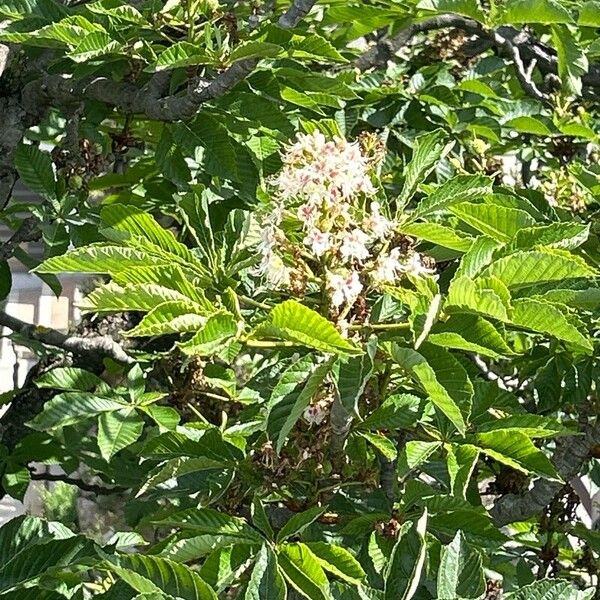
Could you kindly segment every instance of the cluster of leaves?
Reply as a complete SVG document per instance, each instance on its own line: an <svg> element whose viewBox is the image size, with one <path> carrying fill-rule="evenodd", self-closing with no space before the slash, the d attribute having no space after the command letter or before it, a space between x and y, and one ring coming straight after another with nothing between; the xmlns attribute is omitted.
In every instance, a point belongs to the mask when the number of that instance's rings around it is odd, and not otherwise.
<svg viewBox="0 0 600 600"><path fill-rule="evenodd" d="M565 480L578 473L600 484L597 471L584 460L590 448L569 452L569 443L586 440L597 408L598 239L592 216L600 189L593 155L598 127L594 82L600 7L596 1L510 0L484 8L474 0L320 2L301 26L286 31L274 19L287 4L200 0L126 3L114 0L67 5L51 0L2 0L0 41L20 45L19 61L42 63L51 93L55 73L92 86L105 79L175 95L251 58L257 66L242 83L211 99L190 120L160 123L128 112L126 102L84 98L75 112L58 99L15 152L15 164L22 182L44 200L33 206L12 200L0 216L17 230L25 210L39 222L44 248L42 260L18 248L13 255L58 291L61 272L102 276L80 305L83 311L96 315L132 313L137 324L123 333L134 366L105 359L101 370L81 362L48 370L34 384L51 398L28 422L30 433L0 455L4 489L21 498L28 486L31 462L58 465L87 490L121 499L122 527L113 537L93 540L56 522L21 516L0 529L0 599L211 599L282 600L300 595L310 600L477 599L503 589L505 599L593 599L600 541L572 512ZM273 290L257 273L260 226L256 215L270 201L269 179L281 169L280 151L298 130L377 143L377 201L397 225L395 244L407 244L436 263L436 275L407 275L377 290L367 288L347 310L345 327L330 310L324 288ZM464 20L468 31L505 32L528 25L521 43L539 54L524 76L505 46L471 49L465 35L422 34L406 41L383 67L360 72L361 46L448 14ZM541 43L557 48L548 59L560 78L547 78ZM501 162L509 155L524 169L508 178ZM532 511L510 513L510 501L530 498ZM529 487L553 491L541 507ZM525 96L531 85L542 90L547 102Z"/></svg>

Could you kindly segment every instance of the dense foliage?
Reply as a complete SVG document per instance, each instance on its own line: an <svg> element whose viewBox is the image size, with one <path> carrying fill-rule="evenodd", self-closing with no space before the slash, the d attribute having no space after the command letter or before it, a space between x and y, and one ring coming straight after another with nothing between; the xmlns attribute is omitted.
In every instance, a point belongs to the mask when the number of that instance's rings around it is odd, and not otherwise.
<svg viewBox="0 0 600 600"><path fill-rule="evenodd" d="M204 0L60 2L56 0L0 0L0 108L0 217L13 233L0 247L0 297L11 292L11 268L18 260L58 293L62 272L89 273L92 281L81 307L86 316L66 334L0 315L14 342L29 347L40 359L21 388L3 396L8 409L0 419L0 493L22 498L32 478L56 480L44 517L20 516L0 529L0 599L206 600L219 598L252 600L543 599L583 600L597 597L600 547L593 493L600 486L597 378L600 251L594 218L600 191L598 156L600 68L600 2L592 0L368 0ZM94 501L106 520L95 529L81 525L73 506L78 493ZM38 198L25 203L12 194L17 180ZM51 474L37 471L39 464L55 466ZM42 245L42 258L25 243Z"/></svg>

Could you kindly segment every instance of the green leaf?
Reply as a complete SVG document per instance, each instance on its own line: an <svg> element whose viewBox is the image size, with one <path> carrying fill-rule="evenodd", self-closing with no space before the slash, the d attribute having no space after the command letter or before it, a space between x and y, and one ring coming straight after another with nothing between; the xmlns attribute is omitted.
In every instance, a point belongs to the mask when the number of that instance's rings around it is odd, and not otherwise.
<svg viewBox="0 0 600 600"><path fill-rule="evenodd" d="M43 543L30 545L13 555L0 565L0 594L21 588L25 584L30 584L42 577L49 571L77 564L80 560L93 557L96 553L93 542L82 536L73 536L62 539L47 540Z"/></svg>
<svg viewBox="0 0 600 600"><path fill-rule="evenodd" d="M541 136L545 137L552 135L552 131L544 121L539 118L527 115L523 115L510 119L504 123L504 127L509 128L517 132Z"/></svg>
<svg viewBox="0 0 600 600"><path fill-rule="evenodd" d="M547 579L538 581L506 595L506 600L592 600L596 591L591 588L585 591L581 591L574 587L572 583L567 581L554 579Z"/></svg>
<svg viewBox="0 0 600 600"><path fill-rule="evenodd" d="M30 422L29 426L38 430L50 430L74 424L99 415L105 412L117 411L127 406L125 402L117 399L101 397L92 393L82 392L66 392L55 396L44 405L44 410Z"/></svg>
<svg viewBox="0 0 600 600"><path fill-rule="evenodd" d="M329 360L318 365L308 377L302 389L287 394L279 400L270 403L267 421L267 434L276 441L275 447L277 453L280 453L288 435L321 386L331 369L333 361ZM304 369L301 361L295 368ZM283 375L286 379L293 374L287 372ZM273 391L279 393L283 388L279 387Z"/></svg>
<svg viewBox="0 0 600 600"><path fill-rule="evenodd" d="M479 449L474 446L469 444L453 445L446 445L447 455L447 465L451 488L453 495L464 499L471 477L473 473L479 457Z"/></svg>
<svg viewBox="0 0 600 600"><path fill-rule="evenodd" d="M540 23L544 24L561 23L571 23L572 19L568 11L560 3L555 0L512 0L507 4L507 8L502 19L503 23L516 24Z"/></svg>
<svg viewBox="0 0 600 600"><path fill-rule="evenodd" d="M336 378L336 383L342 406L350 413L356 411L358 401L362 395L372 375L374 366L374 357L377 345L377 340L374 335L369 341L367 345L367 352L360 356L353 357L344 361L339 361Z"/></svg>
<svg viewBox="0 0 600 600"><path fill-rule="evenodd" d="M393 549L385 579L385 589L384 600L410 600L415 594L419 585L426 559L427 549L425 538L428 517L426 509L422 516L407 530L400 536Z"/></svg>
<svg viewBox="0 0 600 600"><path fill-rule="evenodd" d="M509 320L509 312L511 308L509 301L510 297L504 284L497 278L473 279L466 277L459 277L452 280L444 308L448 311L462 311L471 312L494 318L505 322Z"/></svg>
<svg viewBox="0 0 600 600"><path fill-rule="evenodd" d="M256 557L255 563L244 595L244 600L286 600L287 596L287 587L277 565L277 558L271 549L268 544L263 544Z"/></svg>
<svg viewBox="0 0 600 600"><path fill-rule="evenodd" d="M164 228L149 214L136 207L115 203L104 206L101 212L101 218L104 226L122 234L115 237L117 241L125 241L129 238L144 238L165 252L173 255L185 263L200 266L197 259L190 249L176 239L175 235L169 230Z"/></svg>
<svg viewBox="0 0 600 600"><path fill-rule="evenodd" d="M280 530L277 535L277 542L280 543L288 539L293 536L298 535L305 529L322 515L325 511L325 507L320 507L316 506L302 512L294 514Z"/></svg>
<svg viewBox="0 0 600 600"><path fill-rule="evenodd" d="M457 232L453 229L437 223L409 223L401 227L401 230L404 234L437 244L441 246L462 252L468 251L472 243L473 239L467 235Z"/></svg>
<svg viewBox="0 0 600 600"><path fill-rule="evenodd" d="M436 452L441 446L441 442L437 441L429 442L430 441L411 440L406 443L402 449L398 462L398 471L401 477L405 477L408 473L428 460L430 456Z"/></svg>
<svg viewBox="0 0 600 600"><path fill-rule="evenodd" d="M306 544L323 568L327 571L344 580L354 584L358 584L364 579L366 575L360 564L349 551L340 546L323 542L310 542Z"/></svg>
<svg viewBox="0 0 600 600"><path fill-rule="evenodd" d="M432 367L422 355L411 349L401 347L396 344L392 344L391 349L392 358L416 380L427 394L429 399L454 425L461 434L464 434L466 427L464 418L458 405L447 389L438 381L436 373Z"/></svg>
<svg viewBox="0 0 600 600"><path fill-rule="evenodd" d="M570 250L577 248L588 239L590 230L590 225L576 222L561 222L537 227L525 228L517 232L511 246L515 249L534 249L538 246L557 248L562 248Z"/></svg>
<svg viewBox="0 0 600 600"><path fill-rule="evenodd" d="M139 416L134 408L124 408L117 411L111 412L105 412L100 415L98 423L98 434L97 441L102 457L109 462L116 453L137 441L141 435L144 427L144 422Z"/></svg>
<svg viewBox="0 0 600 600"><path fill-rule="evenodd" d="M390 461L396 460L398 452L395 444L388 438L382 434L363 431L358 431L357 433L371 444L375 448L380 452L383 457Z"/></svg>
<svg viewBox="0 0 600 600"><path fill-rule="evenodd" d="M481 555L466 542L463 534L460 530L449 545L442 547L440 563L437 579L437 598L451 600L456 598L467 599L476 599L482 597L486 589L486 583L483 568Z"/></svg>
<svg viewBox="0 0 600 600"><path fill-rule="evenodd" d="M419 203L411 215L413 218L422 217L440 210L445 210L455 204L481 198L492 191L492 178L481 175L457 175L441 185Z"/></svg>
<svg viewBox="0 0 600 600"><path fill-rule="evenodd" d="M322 567L316 557L305 544L297 543L288 543L281 546L278 555L280 565L287 580L297 591L310 600L332 600L328 580Z"/></svg>
<svg viewBox="0 0 600 600"><path fill-rule="evenodd" d="M248 40L239 44L233 49L228 57L228 61L231 63L248 58L272 58L277 57L283 53L283 49L280 45L264 41L256 40Z"/></svg>
<svg viewBox="0 0 600 600"><path fill-rule="evenodd" d="M274 539L274 533L269 519L261 499L256 495L252 502L251 509L251 516L253 525L256 527L270 540Z"/></svg>
<svg viewBox="0 0 600 600"><path fill-rule="evenodd" d="M453 314L446 322L436 324L428 337L429 343L443 347L472 352L495 359L513 354L497 327L482 317L470 314Z"/></svg>
<svg viewBox="0 0 600 600"><path fill-rule="evenodd" d="M597 0L590 0L583 3L580 8L577 24L584 27L593 27L595 28L600 27L600 2Z"/></svg>
<svg viewBox="0 0 600 600"><path fill-rule="evenodd" d="M480 232L500 242L510 241L518 231L525 227L530 227L535 224L535 220L527 213L521 210L490 203L481 204L469 203L454 204L450 210L463 221Z"/></svg>
<svg viewBox="0 0 600 600"><path fill-rule="evenodd" d="M555 468L543 452L536 447L528 436L516 430L498 430L490 432L483 432L475 435L475 444L480 448L482 452L501 463L526 473L533 473L553 480L558 478Z"/></svg>
<svg viewBox="0 0 600 600"><path fill-rule="evenodd" d="M184 301L189 299L178 291L162 286L154 284L137 285L133 284L120 286L112 282L95 288L78 306L82 311L89 312L150 311L159 304L170 301Z"/></svg>
<svg viewBox="0 0 600 600"><path fill-rule="evenodd" d="M50 155L46 152L41 151L38 147L26 144L21 144L17 147L14 160L19 176L28 188L33 192L50 199L56 198L55 178Z"/></svg>
<svg viewBox="0 0 600 600"><path fill-rule="evenodd" d="M215 60L198 45L183 41L171 45L159 55L154 67L156 71L172 69L197 65L212 64Z"/></svg>
<svg viewBox="0 0 600 600"><path fill-rule="evenodd" d="M164 125L159 142L156 147L155 156L156 163L165 177L179 186L185 189L192 178L190 169L186 162L182 151L179 144L174 140L170 126Z"/></svg>
<svg viewBox="0 0 600 600"><path fill-rule="evenodd" d="M573 317L569 318L557 305L553 305L545 301L531 298L526 298L513 301L513 308L510 319L512 323L529 330L545 333L556 338L572 344L591 354L593 349L591 342L572 322L576 322Z"/></svg>
<svg viewBox="0 0 600 600"><path fill-rule="evenodd" d="M417 8L425 10L431 10L440 13L454 13L466 16L481 22L485 22L486 17L477 0L422 0L417 4Z"/></svg>
<svg viewBox="0 0 600 600"><path fill-rule="evenodd" d="M234 337L238 332L238 325L234 316L228 313L218 313L209 317L206 322L194 336L190 339L177 345L185 354L192 355L209 356L219 351L227 341Z"/></svg>
<svg viewBox="0 0 600 600"><path fill-rule="evenodd" d="M152 258L140 251L119 246L93 245L85 247L74 249L61 256L52 257L41 263L34 271L41 273L61 273L66 272L106 274L113 275L137 267L146 267L152 263L156 266L162 264L166 266L169 264L168 259Z"/></svg>
<svg viewBox="0 0 600 600"><path fill-rule="evenodd" d="M200 305L190 300L176 300L162 303L152 309L135 328L124 333L129 337L152 336L162 335L172 333L194 332L202 328L207 323L207 318L203 309Z"/></svg>
<svg viewBox="0 0 600 600"><path fill-rule="evenodd" d="M357 427L361 429L370 429L374 430L385 429L393 430L413 427L419 417L419 413L417 409L422 402L422 400L416 396L409 394L391 395L361 423Z"/></svg>
<svg viewBox="0 0 600 600"><path fill-rule="evenodd" d="M286 300L272 309L265 322L258 326L253 334L254 340L263 337L273 338L291 341L327 353L347 355L353 355L362 354L362 350L352 342L342 337L332 323L311 309L294 300Z"/></svg>
<svg viewBox="0 0 600 600"><path fill-rule="evenodd" d="M415 139L412 158L405 169L404 176L404 184L401 192L397 200L398 211L404 207L416 191L419 184L423 182L438 162L450 148L453 144L448 144L446 135L443 131L438 129L420 136Z"/></svg>
<svg viewBox="0 0 600 600"><path fill-rule="evenodd" d="M183 600L217 600L216 594L196 572L182 564L155 556L134 554L128 555L121 554L117 556L111 556L109 561L104 564L105 568L115 573L124 581L135 590L143 594L162 593Z"/></svg>
<svg viewBox="0 0 600 600"><path fill-rule="evenodd" d="M196 535L206 534L215 535L223 535L236 538L238 543L253 544L262 544L263 537L242 518L231 516L209 508L192 508L177 512L163 519L153 521L154 525L165 527L175 527L192 533Z"/></svg>
<svg viewBox="0 0 600 600"><path fill-rule="evenodd" d="M548 250L546 251L527 251L517 252L493 262L482 273L482 277L496 277L506 285L510 290L523 288L538 284L563 281L578 278L590 278L596 276L596 271L589 266L579 257L556 250Z"/></svg>
<svg viewBox="0 0 600 600"><path fill-rule="evenodd" d="M308 35L294 35L289 43L285 45L285 51L292 56L299 59L326 59L336 62L348 62L328 40L317 34L313 33Z"/></svg>
<svg viewBox="0 0 600 600"><path fill-rule="evenodd" d="M588 72L589 64L586 55L567 26L563 25L554 25L552 28L552 40L558 56L558 71L564 91L569 95L581 95L582 89L582 84L581 77Z"/></svg>
<svg viewBox="0 0 600 600"><path fill-rule="evenodd" d="M475 240L467 252L462 258L454 278L456 279L462 276L472 278L477 275L488 265L492 262L496 254L503 248L503 244L486 236L478 236Z"/></svg>
<svg viewBox="0 0 600 600"><path fill-rule="evenodd" d="M69 391L89 391L102 389L105 390L109 387L104 381L94 374L83 369L72 367L60 367L46 372L35 380L36 387L58 389Z"/></svg>
<svg viewBox="0 0 600 600"><path fill-rule="evenodd" d="M122 47L120 43L110 37L106 32L95 31L86 35L80 42L68 55L74 62L85 62L104 55L119 52Z"/></svg>

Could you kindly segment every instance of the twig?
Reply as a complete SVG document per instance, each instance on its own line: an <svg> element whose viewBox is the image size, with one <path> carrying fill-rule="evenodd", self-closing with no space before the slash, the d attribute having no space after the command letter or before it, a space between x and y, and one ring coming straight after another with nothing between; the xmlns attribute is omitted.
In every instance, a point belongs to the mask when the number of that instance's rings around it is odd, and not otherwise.
<svg viewBox="0 0 600 600"><path fill-rule="evenodd" d="M96 360L103 357L109 357L119 362L131 365L135 360L129 356L118 343L108 336L93 336L85 337L68 335L56 330L27 323L0 310L0 326L4 326L27 338L77 354L90 357Z"/></svg>
<svg viewBox="0 0 600 600"><path fill-rule="evenodd" d="M117 486L111 488L87 483L79 479L73 478L63 474L37 473L31 472L31 480L38 481L61 482L75 486L84 491L93 493L99 495L106 495L126 492L128 488Z"/></svg>
<svg viewBox="0 0 600 600"><path fill-rule="evenodd" d="M37 220L33 217L29 217L23 221L19 227L7 241L0 246L0 261L4 261L9 259L13 256L15 251L21 243L39 240L41 235Z"/></svg>

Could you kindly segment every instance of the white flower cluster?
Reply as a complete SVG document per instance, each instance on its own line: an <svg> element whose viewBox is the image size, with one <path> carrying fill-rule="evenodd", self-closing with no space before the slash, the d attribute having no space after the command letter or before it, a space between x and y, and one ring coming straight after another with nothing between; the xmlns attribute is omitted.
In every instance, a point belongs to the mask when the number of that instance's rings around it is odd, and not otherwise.
<svg viewBox="0 0 600 600"><path fill-rule="evenodd" d="M262 241L259 248L262 256L259 272L266 276L271 285L280 286L289 284L293 270L281 258L281 251L292 244L285 234L281 225L283 220L300 221L302 254L322 265L331 305L338 308L345 304L352 305L361 293L366 282L373 285L392 284L404 273L420 275L430 272L423 263L419 254L412 252L402 254L398 248L388 249L396 224L383 214L379 203L372 199L377 191L371 180L369 159L364 156L358 143L351 143L341 138L328 141L319 131L309 134L299 134L295 143L289 147L283 158L284 167L275 181L277 194L270 213L262 222Z"/></svg>

